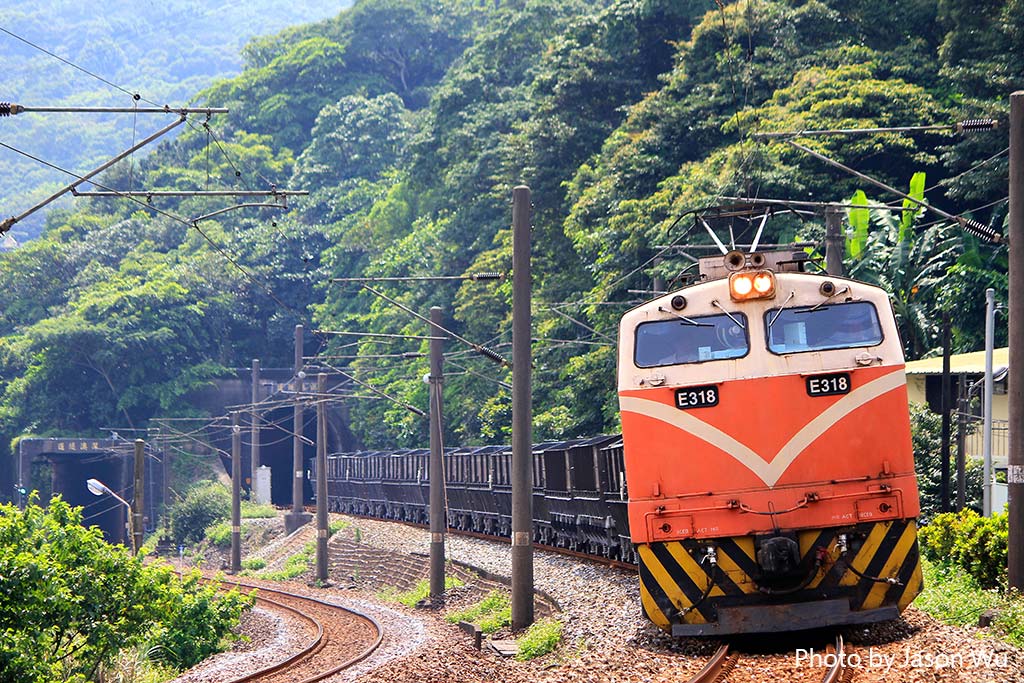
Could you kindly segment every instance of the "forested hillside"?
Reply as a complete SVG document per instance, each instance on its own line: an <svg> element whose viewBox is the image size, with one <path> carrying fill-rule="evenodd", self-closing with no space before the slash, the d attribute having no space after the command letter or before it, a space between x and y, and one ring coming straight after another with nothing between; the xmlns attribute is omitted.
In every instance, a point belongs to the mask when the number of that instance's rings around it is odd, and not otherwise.
<svg viewBox="0 0 1024 683"><path fill-rule="evenodd" d="M6 0L0 8L0 47L4 56L0 84L0 101L38 107L71 106L133 107L132 94L139 94L141 107L152 103L182 106L216 79L235 75L242 69L244 48L251 39L295 24L335 16L351 0L295 0L282 12L280 3L262 0L207 3L194 0L170 0L142 5L128 0L107 0L100 5L60 1ZM167 123L152 116L77 114L25 115L0 123L0 141L74 172L84 173ZM0 216L14 215L74 179L1 147L0 160L6 172L0 175ZM15 226L14 233L19 240L38 234L43 222L42 213Z"/></svg>
<svg viewBox="0 0 1024 683"><path fill-rule="evenodd" d="M1024 86L1024 1L749 0L722 4L703 0L360 0L333 20L293 28L248 44L244 72L203 90L200 101L233 110L205 131L201 122L134 169L115 168L103 184L164 189L231 187L308 189L287 211L248 208L193 222L231 202L208 199L78 200L73 209L51 216L43 237L0 257L0 283L6 301L0 316L0 427L6 443L23 433L90 432L103 423L142 425L153 415L188 414L186 394L223 370L260 357L265 365L291 365L291 327L299 321L315 329L423 335L426 325L379 297L329 280L357 276L453 275L510 269L510 189L523 182L534 191L535 438L559 438L617 429L613 339L618 317L658 275L672 281L689 263L654 246L702 239L680 215L734 195L837 201L865 192L863 202L893 199L781 142L757 141L751 133L805 129L949 124L966 117L1006 119L1009 92ZM847 266L858 276L890 288L910 358L935 349L939 312L951 311L958 350L979 348L984 287L1005 299L1005 248L982 243L928 214L898 215L874 209L868 227L851 234ZM932 203L1002 230L1006 212L1006 127L960 136L949 133L884 134L806 139L806 145L899 188L915 187ZM510 426L509 372L453 342L446 367L446 443L508 442ZM510 285L472 282L380 284L382 292L421 313L438 304L452 330L507 354L510 340ZM398 400L425 408L427 399L422 341L310 335L307 349ZM425 421L396 402L377 398L350 401L353 428L366 446L422 445L428 435ZM820 223L780 226L764 240L821 239Z"/></svg>

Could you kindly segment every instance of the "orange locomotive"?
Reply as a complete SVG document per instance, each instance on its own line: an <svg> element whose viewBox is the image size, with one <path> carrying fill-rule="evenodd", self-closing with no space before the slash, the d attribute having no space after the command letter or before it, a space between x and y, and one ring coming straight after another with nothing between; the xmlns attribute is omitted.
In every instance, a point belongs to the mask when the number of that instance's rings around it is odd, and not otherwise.
<svg viewBox="0 0 1024 683"><path fill-rule="evenodd" d="M803 252L744 253L733 251L722 257L701 259L702 282L643 304L625 314L620 325L618 374L631 538L638 550L642 605L647 618L674 635L710 635L789 630L894 619L922 589L915 521L919 508L910 433L903 353L888 297L883 290L857 281L803 272Z"/></svg>

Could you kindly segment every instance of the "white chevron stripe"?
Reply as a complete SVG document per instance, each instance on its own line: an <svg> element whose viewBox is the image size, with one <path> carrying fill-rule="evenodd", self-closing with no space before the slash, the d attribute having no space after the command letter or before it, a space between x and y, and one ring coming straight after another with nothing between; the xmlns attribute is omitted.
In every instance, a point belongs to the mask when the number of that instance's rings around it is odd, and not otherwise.
<svg viewBox="0 0 1024 683"><path fill-rule="evenodd" d="M851 412L870 401L905 384L905 374L901 371L894 371L876 379L852 391L813 419L796 433L769 462L728 434L696 418L691 412L680 410L669 404L631 396L620 396L620 410L653 418L676 427L722 450L749 469L769 487L773 487L797 457L814 441Z"/></svg>

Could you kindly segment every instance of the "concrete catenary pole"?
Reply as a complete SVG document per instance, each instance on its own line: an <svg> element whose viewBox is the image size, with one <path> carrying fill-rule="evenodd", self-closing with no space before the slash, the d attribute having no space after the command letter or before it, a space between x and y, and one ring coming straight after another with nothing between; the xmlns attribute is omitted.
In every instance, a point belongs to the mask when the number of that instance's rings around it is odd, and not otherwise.
<svg viewBox="0 0 1024 683"><path fill-rule="evenodd" d="M940 512L950 512L950 461L951 419L950 415L951 405L951 322L949 312L944 312L942 316L942 354L941 397L940 401L941 409L940 488Z"/></svg>
<svg viewBox="0 0 1024 683"><path fill-rule="evenodd" d="M1009 497L1008 587L1024 589L1024 370L1024 265L1024 90L1010 95L1009 214L1009 372L1008 381L1009 419L1008 493Z"/></svg>
<svg viewBox="0 0 1024 683"><path fill-rule="evenodd" d="M990 288L986 290L985 360L985 367L983 409L984 424L983 429L983 516L991 516L992 512L992 406L994 389L993 372L995 304L994 297L994 289Z"/></svg>
<svg viewBox="0 0 1024 683"><path fill-rule="evenodd" d="M143 545L145 501L145 441L137 438L134 443L134 487L133 504L129 510L132 517L133 551L137 554Z"/></svg>
<svg viewBox="0 0 1024 683"><path fill-rule="evenodd" d="M242 473L241 442L241 430L238 412L231 412L232 424L231 479L232 487L230 571L235 574L241 570L241 549L240 542L241 531L240 527L241 523L240 500Z"/></svg>
<svg viewBox="0 0 1024 683"><path fill-rule="evenodd" d="M155 445L155 450L159 455L161 466L161 489L163 537L170 538L170 510L171 506L170 493L170 470L171 466L170 457L170 449L165 446L162 431L159 427L156 428Z"/></svg>
<svg viewBox="0 0 1024 683"><path fill-rule="evenodd" d="M844 246L844 239L842 233L842 214L838 208L830 206L826 210L826 231L825 240L826 252L825 256L826 264L826 272L831 275L844 276L843 262Z"/></svg>
<svg viewBox="0 0 1024 683"><path fill-rule="evenodd" d="M301 439L303 430L303 409L301 401L301 395L304 383L301 375L303 366L303 325L296 325L294 334L295 344L294 350L293 387L295 394L295 399L293 411L293 433L292 504L292 514L299 515L303 510L303 444Z"/></svg>
<svg viewBox="0 0 1024 683"><path fill-rule="evenodd" d="M327 447L326 402L325 402L327 378L326 373L319 373L317 377L316 406L317 425L316 454L316 511L317 525L316 580L324 585L328 580L328 530Z"/></svg>
<svg viewBox="0 0 1024 683"><path fill-rule="evenodd" d="M530 188L518 185L513 191L513 323L512 460L512 627L516 630L528 627L534 621L533 584L532 511L533 477L532 442L531 265L531 209Z"/></svg>
<svg viewBox="0 0 1024 683"><path fill-rule="evenodd" d="M251 365L251 398L252 408L250 417L251 421L250 443L250 460L249 475L251 479L250 486L254 487L256 474L261 464L260 441L260 416L257 406L261 397L260 387L261 375L260 363L259 359L253 359ZM256 501L261 503L269 501Z"/></svg>
<svg viewBox="0 0 1024 683"><path fill-rule="evenodd" d="M293 455L292 478L292 504L291 511L285 515L285 525L286 533L292 533L309 522L312 516L303 510L304 496L304 444L303 426L304 412L302 402L305 374L303 370L303 325L295 325L294 365L292 383L294 395L293 420Z"/></svg>
<svg viewBox="0 0 1024 683"><path fill-rule="evenodd" d="M447 513L445 507L442 438L443 421L442 402L443 372L443 333L440 327L442 320L442 308L434 306L430 310L430 356L429 393L430 422L429 497L429 512L431 539L430 546L430 597L432 601L438 601L443 597L445 586L445 535L447 524Z"/></svg>

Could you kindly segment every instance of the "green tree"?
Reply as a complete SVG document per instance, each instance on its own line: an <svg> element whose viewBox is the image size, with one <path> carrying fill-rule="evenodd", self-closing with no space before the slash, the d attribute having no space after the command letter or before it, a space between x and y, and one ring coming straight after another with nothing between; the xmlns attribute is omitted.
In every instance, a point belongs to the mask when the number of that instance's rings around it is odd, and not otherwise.
<svg viewBox="0 0 1024 683"><path fill-rule="evenodd" d="M184 668L215 651L250 601L236 592L220 597L213 587L200 587L196 575L180 581L168 566L146 566L123 547L106 544L98 527L84 528L80 508L72 508L56 497L46 509L38 506L34 497L23 511L11 505L0 506L0 574L3 578L3 598L0 602L0 679L36 683L95 680L96 672L122 649L136 647L148 642L162 642L174 653L173 665Z"/></svg>

